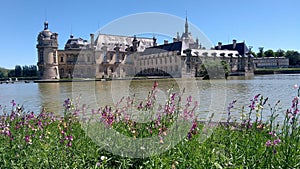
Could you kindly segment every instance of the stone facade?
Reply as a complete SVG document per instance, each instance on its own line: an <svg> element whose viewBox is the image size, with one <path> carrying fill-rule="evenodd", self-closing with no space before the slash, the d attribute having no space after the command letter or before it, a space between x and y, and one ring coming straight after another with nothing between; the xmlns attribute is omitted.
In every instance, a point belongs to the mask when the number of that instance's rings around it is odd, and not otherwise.
<svg viewBox="0 0 300 169"><path fill-rule="evenodd" d="M72 34L62 50L58 50L57 33L52 33L48 28L48 24L46 21L44 29L38 36L38 42L37 46L38 54L38 65L41 79L78 78L120 78L136 76L161 76L184 77L195 77L201 64L214 60L225 60L230 66L231 72L244 71L251 66L250 62L253 61L246 54L248 50L246 45L233 43L229 49L227 45L220 45L214 49L202 49L199 45L199 39L194 40L191 33L188 30L188 23L186 18L185 30L180 37L178 32L176 37L171 44L166 41L161 45L157 45L156 38L133 37L116 35L98 34L96 38L94 34L90 34L90 41L79 38L75 38Z"/></svg>
<svg viewBox="0 0 300 169"><path fill-rule="evenodd" d="M289 59L284 57L267 57L263 58L257 58L253 59L254 67L255 68L272 68L285 67L289 67Z"/></svg>
<svg viewBox="0 0 300 169"><path fill-rule="evenodd" d="M38 42L37 46L38 62L37 64L39 69L41 79L58 79L60 78L58 66L59 66L57 57L58 55L58 34L56 33L52 33L48 28L48 22L44 22L44 30L39 33L38 38Z"/></svg>

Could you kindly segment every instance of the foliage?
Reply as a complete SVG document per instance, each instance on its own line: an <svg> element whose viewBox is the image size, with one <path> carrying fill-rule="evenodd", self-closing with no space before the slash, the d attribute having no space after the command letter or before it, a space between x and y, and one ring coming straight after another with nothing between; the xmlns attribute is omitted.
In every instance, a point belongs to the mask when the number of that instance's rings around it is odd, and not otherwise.
<svg viewBox="0 0 300 169"><path fill-rule="evenodd" d="M9 69L1 68L0 66L0 78L2 78L7 77L10 70Z"/></svg>
<svg viewBox="0 0 300 169"><path fill-rule="evenodd" d="M263 47L259 47L259 52L257 53L257 57L264 57L264 53L263 50L264 48Z"/></svg>
<svg viewBox="0 0 300 169"><path fill-rule="evenodd" d="M299 168L300 163L299 140L300 131L299 120L299 97L300 87L294 86L298 91L298 95L292 99L291 107L282 113L279 107L279 100L274 106L268 105L268 99L258 94L251 99L249 106L243 108L239 111L233 108L237 100L232 101L227 107L227 120L214 128L212 134L203 141L203 137L216 123L208 122L207 127L195 120L195 115L198 105L192 102L192 98L188 97L184 105L179 104L183 99L180 93L169 92L169 98L159 111L154 110L157 92L157 83L154 83L153 87L144 101L136 103L133 97L125 98L114 106L106 106L97 110L92 110L89 114L86 106L80 106L76 100L67 99L64 103L65 109L63 117L58 117L53 114L43 110L39 115L32 112L25 112L22 106L18 105L12 99L11 108L1 107L2 113L0 117L0 168L7 168L170 168L174 169L179 168ZM131 158L111 153L108 146L110 142L104 142L96 144L95 140L90 137L86 129L93 125L104 127L106 132L114 130L131 138L143 138L159 136L156 145L163 146L168 146L167 138L170 134L170 126L179 116L191 122L188 131L178 143L160 154L142 158ZM127 113L135 107L141 111L150 114L154 112L153 121L145 123L135 123L132 116ZM234 110L241 114L241 119L232 121L231 116ZM280 124L276 122L276 118L284 112L285 118ZM263 120L263 113L269 113L269 119ZM119 143L131 147L128 142ZM105 136L112 138L112 136L106 134Z"/></svg>
<svg viewBox="0 0 300 169"><path fill-rule="evenodd" d="M199 71L198 71L196 76L200 77L215 78L223 78L228 76L230 72L230 68L229 64L225 61L221 60L223 61L215 60L217 61L212 60L204 63L200 65Z"/></svg>
<svg viewBox="0 0 300 169"><path fill-rule="evenodd" d="M275 53L275 57L284 57L285 55L285 51L281 49L278 49Z"/></svg>
<svg viewBox="0 0 300 169"><path fill-rule="evenodd" d="M15 68L14 74L15 72L14 76L17 77L21 77L22 75L22 67L20 65L16 65Z"/></svg>
<svg viewBox="0 0 300 169"><path fill-rule="evenodd" d="M289 60L290 65L300 65L300 56L299 52L291 50L288 50L287 52L286 50L285 57L290 59Z"/></svg>
<svg viewBox="0 0 300 169"><path fill-rule="evenodd" d="M266 51L265 50L264 55L266 57L274 57L275 55L273 51L273 50L270 49Z"/></svg>

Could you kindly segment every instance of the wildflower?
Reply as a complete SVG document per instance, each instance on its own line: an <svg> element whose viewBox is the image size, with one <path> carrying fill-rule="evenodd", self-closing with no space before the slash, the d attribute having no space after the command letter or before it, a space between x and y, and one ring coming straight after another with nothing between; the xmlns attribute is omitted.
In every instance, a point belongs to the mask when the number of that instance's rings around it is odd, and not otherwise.
<svg viewBox="0 0 300 169"><path fill-rule="evenodd" d="M100 157L101 161L107 160L107 157L106 156L102 156Z"/></svg>
<svg viewBox="0 0 300 169"><path fill-rule="evenodd" d="M71 100L68 98L69 99L65 100L63 105L66 109L70 109L71 107Z"/></svg>
<svg viewBox="0 0 300 169"><path fill-rule="evenodd" d="M72 146L72 142L70 140L67 144L68 147L71 147Z"/></svg>
<svg viewBox="0 0 300 169"><path fill-rule="evenodd" d="M267 133L273 137L276 137L276 132L274 131L269 131L271 132Z"/></svg>
<svg viewBox="0 0 300 169"><path fill-rule="evenodd" d="M100 167L101 165L100 161L99 163L98 161L96 164L97 167Z"/></svg>
<svg viewBox="0 0 300 169"><path fill-rule="evenodd" d="M32 144L32 141L29 135L26 135L25 138L25 142L29 144Z"/></svg>
<svg viewBox="0 0 300 169"><path fill-rule="evenodd" d="M13 107L16 105L15 101L13 100L12 99L11 103Z"/></svg>
<svg viewBox="0 0 300 169"><path fill-rule="evenodd" d="M267 146L265 147L270 147L272 145L271 140L268 140L265 145Z"/></svg>
<svg viewBox="0 0 300 169"><path fill-rule="evenodd" d="M238 100L234 100L230 103L229 104L227 108L228 115L232 114L231 113L231 111L230 113L231 109L235 106L234 105L237 101Z"/></svg>
<svg viewBox="0 0 300 169"><path fill-rule="evenodd" d="M293 87L294 89L298 89L298 85L296 83Z"/></svg>
<svg viewBox="0 0 300 169"><path fill-rule="evenodd" d="M164 138L160 136L160 141L159 141L162 145L164 143L163 139Z"/></svg>
<svg viewBox="0 0 300 169"><path fill-rule="evenodd" d="M279 138L273 141L274 146L275 145L278 145L281 141Z"/></svg>
<svg viewBox="0 0 300 169"><path fill-rule="evenodd" d="M67 138L71 141L73 141L73 136L71 135Z"/></svg>
<svg viewBox="0 0 300 169"><path fill-rule="evenodd" d="M188 104L189 103L192 102L192 96L189 96L187 99Z"/></svg>

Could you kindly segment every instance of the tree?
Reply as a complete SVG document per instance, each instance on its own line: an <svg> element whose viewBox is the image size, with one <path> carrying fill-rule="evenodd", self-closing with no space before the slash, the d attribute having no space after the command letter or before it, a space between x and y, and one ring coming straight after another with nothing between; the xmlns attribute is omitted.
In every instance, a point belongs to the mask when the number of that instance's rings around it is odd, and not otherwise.
<svg viewBox="0 0 300 169"><path fill-rule="evenodd" d="M266 51L265 50L264 55L266 57L274 57L275 55L272 49L270 49Z"/></svg>
<svg viewBox="0 0 300 169"><path fill-rule="evenodd" d="M300 56L299 52L292 50L288 50L287 52L286 50L285 57L289 59L289 64L295 66L295 65L299 65L300 63Z"/></svg>
<svg viewBox="0 0 300 169"><path fill-rule="evenodd" d="M259 47L259 52L257 53L257 57L264 57L264 53L263 50L264 48L263 47Z"/></svg>
<svg viewBox="0 0 300 169"><path fill-rule="evenodd" d="M15 70L10 70L8 73L8 77L14 77L15 75Z"/></svg>
<svg viewBox="0 0 300 169"><path fill-rule="evenodd" d="M21 77L22 75L22 67L20 65L16 65L15 67L14 76L17 77Z"/></svg>
<svg viewBox="0 0 300 169"><path fill-rule="evenodd" d="M278 49L275 53L275 57L284 57L285 55L285 51L281 49Z"/></svg>
<svg viewBox="0 0 300 169"><path fill-rule="evenodd" d="M22 67L22 76L24 77L28 77L30 72L29 71L29 67L26 65Z"/></svg>

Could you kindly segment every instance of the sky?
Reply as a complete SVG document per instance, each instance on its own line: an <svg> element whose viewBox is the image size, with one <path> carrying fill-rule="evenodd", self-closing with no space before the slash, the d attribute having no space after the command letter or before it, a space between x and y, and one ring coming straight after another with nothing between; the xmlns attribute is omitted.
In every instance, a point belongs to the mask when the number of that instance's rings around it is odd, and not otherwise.
<svg viewBox="0 0 300 169"><path fill-rule="evenodd" d="M168 27L161 23L154 22L153 28L148 31L151 35L151 30L167 28L174 33L170 36L176 36L176 32L184 32L184 21L186 14L190 25L194 26L199 31L214 45L221 41L223 44L232 43L233 38L240 42L245 41L248 46L253 46L253 50L257 52L259 47L264 47L265 50L271 49L295 50L300 51L300 0L229 0L225 1L197 0L117 0L110 1L94 0L77 1L71 0L6 0L1 2L0 9L0 19L1 23L0 30L1 34L0 49L0 67L12 69L17 65L35 65L37 62L37 57L36 46L38 33L43 30L45 20L49 21L49 30L59 33L59 48L62 50L71 33L76 37L80 37L89 40L89 33L94 33L100 30L101 33L110 33L108 27L113 23L122 20L127 17L145 13L157 13L179 19L178 23L182 24L181 28L177 25ZM136 27L137 30L139 25L146 25L153 22L153 20L141 17L136 23L134 21L128 22L127 27ZM122 34L123 26L121 25L115 34ZM165 23L169 23L168 18ZM200 44L202 39L200 36Z"/></svg>

